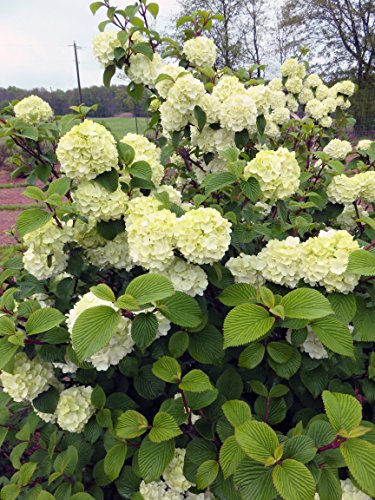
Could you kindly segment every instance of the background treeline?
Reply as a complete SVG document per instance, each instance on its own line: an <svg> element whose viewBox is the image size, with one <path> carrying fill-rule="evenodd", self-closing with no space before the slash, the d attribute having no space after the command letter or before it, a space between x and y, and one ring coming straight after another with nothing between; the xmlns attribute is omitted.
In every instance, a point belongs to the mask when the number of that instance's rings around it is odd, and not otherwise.
<svg viewBox="0 0 375 500"><path fill-rule="evenodd" d="M82 89L83 100L86 105L98 104L98 109L95 113L91 111L90 116L105 117L115 116L127 112L131 113L137 116L145 116L144 102L140 101L136 103L128 96L126 85L116 85L109 88L102 86L93 86ZM70 106L79 105L77 90L48 90L44 88L37 88L30 90L21 89L13 86L6 88L0 88L0 109L4 107L11 101L16 99L19 100L32 94L37 95L49 103L57 115L62 115L71 112Z"/></svg>

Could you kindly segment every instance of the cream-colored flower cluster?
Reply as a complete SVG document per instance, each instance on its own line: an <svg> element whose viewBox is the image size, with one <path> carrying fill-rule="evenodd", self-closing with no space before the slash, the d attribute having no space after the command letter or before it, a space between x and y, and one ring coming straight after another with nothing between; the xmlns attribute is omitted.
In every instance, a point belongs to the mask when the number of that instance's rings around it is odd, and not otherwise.
<svg viewBox="0 0 375 500"><path fill-rule="evenodd" d="M130 201L128 207L126 223L126 227L128 235L128 240L129 254L134 263L142 266L147 269L160 270L168 266L172 261L174 257L173 250L175 246L175 231L177 219L175 214L166 209L158 210L153 208L151 212L146 202L144 207L139 203L144 197L140 197ZM158 206L157 200L154 200Z"/></svg>
<svg viewBox="0 0 375 500"><path fill-rule="evenodd" d="M162 179L164 175L164 168L160 161L160 150L155 144L151 142L144 136L132 133L127 133L120 141L130 146L134 149L135 153L134 163L140 161L144 161L148 163L152 172L151 180L156 186L160 185ZM129 168L131 173L131 165Z"/></svg>
<svg viewBox="0 0 375 500"><path fill-rule="evenodd" d="M265 248L257 255L255 265L258 270L265 280L292 288L294 288L302 277L301 272L303 268L303 262L300 247L300 243L299 238L289 236L283 241L273 240L269 241Z"/></svg>
<svg viewBox="0 0 375 500"><path fill-rule="evenodd" d="M214 42L210 39L204 36L198 36L186 41L183 47L183 51L187 59L191 65L199 67L209 66L213 66L215 62L217 55L217 50Z"/></svg>
<svg viewBox="0 0 375 500"><path fill-rule="evenodd" d="M167 484L163 481L153 481L147 484L143 479L139 487L139 491L142 496L143 500L183 500L184 495L177 491L169 489Z"/></svg>
<svg viewBox="0 0 375 500"><path fill-rule="evenodd" d="M3 390L12 397L15 402L27 401L31 401L48 389L50 385L54 385L58 382L55 378L53 368L51 364L35 357L31 359L23 352L15 355L12 373L4 371L0 372L0 380Z"/></svg>
<svg viewBox="0 0 375 500"><path fill-rule="evenodd" d="M352 151L352 147L349 141L346 141L338 139L333 139L324 147L323 151L328 154L332 158L338 160L344 160L348 154Z"/></svg>
<svg viewBox="0 0 375 500"><path fill-rule="evenodd" d="M53 117L53 111L49 104L38 96L32 95L25 98L18 102L14 107L14 112L16 117L21 119L30 125L37 126L42 123L50 121Z"/></svg>
<svg viewBox="0 0 375 500"><path fill-rule="evenodd" d="M361 200L370 203L375 201L375 171L369 171L357 174L351 177L346 176L345 174L341 174L334 177L327 189L327 195L329 200L335 203L347 204L352 203L357 200Z"/></svg>
<svg viewBox="0 0 375 500"><path fill-rule="evenodd" d="M308 324L307 329L308 333L305 341L301 344L300 348L301 352L304 352L308 354L310 358L315 359L324 359L328 358L328 353L324 347L320 340L313 332L310 326ZM292 334L292 330L288 330L286 336L286 340L291 343Z"/></svg>
<svg viewBox="0 0 375 500"><path fill-rule="evenodd" d="M163 65L164 65L160 56L161 55L154 53L152 61L146 56L140 53L130 55L130 64L127 70L127 74L130 79L134 82L138 84L150 85L154 85L155 82L158 76L162 71Z"/></svg>
<svg viewBox="0 0 375 500"><path fill-rule="evenodd" d="M26 234L23 239L28 248L23 255L23 262L25 269L39 280L47 279L60 274L65 270L68 259L68 255L64 250L64 245L73 240L73 229L71 222L67 223L60 223L64 226L60 229L54 219L51 219L48 223L36 230Z"/></svg>
<svg viewBox="0 0 375 500"><path fill-rule="evenodd" d="M192 296L198 295L202 295L208 285L208 281L206 273L197 265L191 264L179 258L175 258L171 265L161 273L170 279L175 290L180 291Z"/></svg>
<svg viewBox="0 0 375 500"><path fill-rule="evenodd" d="M357 220L359 214L359 218L366 217L368 216L368 212L359 205L357 205L357 211L353 204L349 204L351 205L346 205L340 215L336 218L337 223L341 228L345 230L350 231L354 230L357 226ZM358 210L358 215L356 214Z"/></svg>
<svg viewBox="0 0 375 500"><path fill-rule="evenodd" d="M121 44L118 38L116 31L106 31L98 33L94 38L93 43L93 52L94 56L104 67L109 65L113 63L114 57L114 50L121 47Z"/></svg>
<svg viewBox="0 0 375 500"><path fill-rule="evenodd" d="M300 180L300 168L293 152L288 151L288 149L281 147L276 151L268 150L263 150L257 153L256 157L247 164L244 170L244 179L247 180L251 177L256 178L259 182L262 193L264 199L268 199L272 200L283 199L295 193L299 186Z"/></svg>
<svg viewBox="0 0 375 500"><path fill-rule="evenodd" d="M359 150L364 151L368 151L371 147L374 141L367 139L363 139L358 142L356 149Z"/></svg>
<svg viewBox="0 0 375 500"><path fill-rule="evenodd" d="M167 466L162 476L168 487L172 489L181 493L185 492L194 485L184 476L183 471L185 457L186 453L186 449L176 448L174 454L174 456L171 461Z"/></svg>
<svg viewBox="0 0 375 500"><path fill-rule="evenodd" d="M230 271L234 278L236 283L245 283L253 285L257 287L263 285L265 281L257 266L257 256L253 255L247 255L242 253L237 257L231 257L225 265Z"/></svg>
<svg viewBox="0 0 375 500"><path fill-rule="evenodd" d="M87 181L78 184L77 189L71 194L80 214L95 220L102 220L107 221L113 219L119 219L125 214L128 201L128 196L120 187L113 192L110 192L98 183L94 181Z"/></svg>
<svg viewBox="0 0 375 500"><path fill-rule="evenodd" d="M212 208L201 208L191 210L179 218L175 230L176 243L177 247L183 255L189 262L197 264L208 264L220 260L228 249L230 244L231 224L227 219L223 218L219 212Z"/></svg>
<svg viewBox="0 0 375 500"><path fill-rule="evenodd" d="M83 431L86 424L94 413L95 409L91 402L92 387L88 386L74 386L61 392L55 412L57 422L61 429L65 430L72 433L79 433Z"/></svg>
<svg viewBox="0 0 375 500"><path fill-rule="evenodd" d="M96 245L86 250L86 254L91 264L92 264L100 269L106 269L112 267L116 269L124 269L129 271L135 266L129 254L128 240L126 231L120 233L112 240L106 241L104 245L98 246Z"/></svg>
<svg viewBox="0 0 375 500"><path fill-rule="evenodd" d="M324 287L329 292L337 291L345 294L351 292L359 282L360 275L347 272L350 253L359 248L358 242L353 240L353 236L346 231L330 229L325 231L320 231L318 236L310 238L302 244L303 260L303 277L306 282L312 286L319 285Z"/></svg>
<svg viewBox="0 0 375 500"><path fill-rule="evenodd" d="M116 365L128 354L134 349L134 342L131 336L131 323L128 318L120 317L115 333L108 344L90 357L87 361L91 362L98 371L105 371L112 365ZM71 335L75 323L79 316L85 311L90 308L100 306L106 306L118 311L118 309L112 302L99 298L92 292L88 292L79 299L68 313L66 322Z"/></svg>
<svg viewBox="0 0 375 500"><path fill-rule="evenodd" d="M71 178L77 181L90 180L107 171L113 169L118 169L118 155L115 140L110 132L103 126L91 120L87 120L75 126L60 139L56 152L59 161L61 165L61 171Z"/></svg>

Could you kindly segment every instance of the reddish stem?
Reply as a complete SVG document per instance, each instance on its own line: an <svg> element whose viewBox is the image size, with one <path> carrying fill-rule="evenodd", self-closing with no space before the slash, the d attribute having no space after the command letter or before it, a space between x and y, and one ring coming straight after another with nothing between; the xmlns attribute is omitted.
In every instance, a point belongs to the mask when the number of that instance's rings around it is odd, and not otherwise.
<svg viewBox="0 0 375 500"><path fill-rule="evenodd" d="M373 247L375 247L375 240L373 240L370 244L365 247L364 246L364 250L368 250Z"/></svg>
<svg viewBox="0 0 375 500"><path fill-rule="evenodd" d="M332 442L326 445L319 448L318 447L317 453L321 453L328 450L332 449L336 449L340 447L342 443L346 441L348 439L346 438L345 438L337 436Z"/></svg>
<svg viewBox="0 0 375 500"><path fill-rule="evenodd" d="M263 421L266 423L268 422L269 414L270 401L270 397L267 397L266 400L265 412Z"/></svg>

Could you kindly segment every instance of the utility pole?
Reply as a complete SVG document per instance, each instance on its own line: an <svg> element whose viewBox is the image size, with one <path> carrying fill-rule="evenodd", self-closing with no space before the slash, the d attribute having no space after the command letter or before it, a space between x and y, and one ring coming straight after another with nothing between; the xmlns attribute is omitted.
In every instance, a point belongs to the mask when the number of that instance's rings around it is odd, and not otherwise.
<svg viewBox="0 0 375 500"><path fill-rule="evenodd" d="M77 49L81 49L82 47L76 45L76 42L74 41L73 45L68 45L74 48L74 52L75 60L76 71L78 87L79 100L79 104L82 104L83 102L81 84L80 79L79 66Z"/></svg>

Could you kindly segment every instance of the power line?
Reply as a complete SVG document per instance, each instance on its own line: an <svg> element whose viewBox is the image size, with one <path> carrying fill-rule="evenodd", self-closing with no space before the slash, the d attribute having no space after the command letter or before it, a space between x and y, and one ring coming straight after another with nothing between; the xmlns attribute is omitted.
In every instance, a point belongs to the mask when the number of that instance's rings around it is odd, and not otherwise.
<svg viewBox="0 0 375 500"><path fill-rule="evenodd" d="M69 46L74 48L75 63L76 69L77 78L78 88L79 100L79 104L82 104L83 102L81 85L79 67L78 54L77 50L80 49L82 49L82 47L76 45L76 43L74 40L73 45L69 45Z"/></svg>

